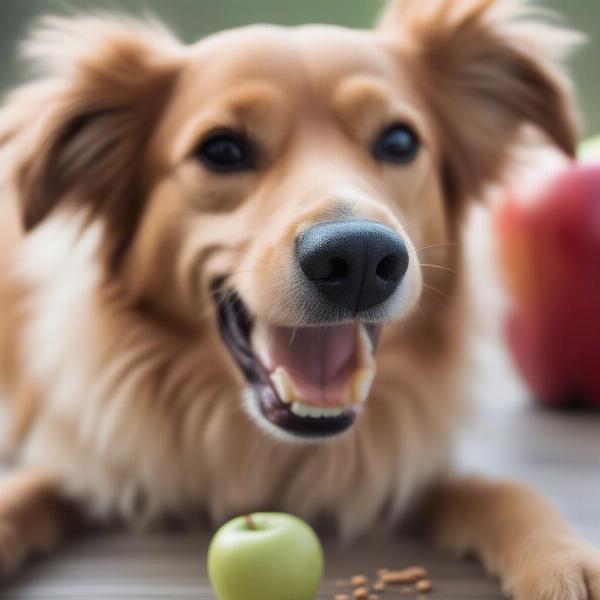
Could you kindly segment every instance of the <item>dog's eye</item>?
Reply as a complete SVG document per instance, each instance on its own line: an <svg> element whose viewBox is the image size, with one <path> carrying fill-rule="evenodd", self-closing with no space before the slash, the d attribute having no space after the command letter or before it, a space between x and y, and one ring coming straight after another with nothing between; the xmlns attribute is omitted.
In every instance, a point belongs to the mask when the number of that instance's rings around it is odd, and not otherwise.
<svg viewBox="0 0 600 600"><path fill-rule="evenodd" d="M225 173L245 170L252 167L252 153L248 144L242 137L232 133L219 133L211 136L201 143L195 155L203 162L205 166L214 171Z"/></svg>
<svg viewBox="0 0 600 600"><path fill-rule="evenodd" d="M376 141L373 152L376 159L399 164L405 164L412 161L417 155L421 144L418 136L410 126L403 124L396 124L387 128Z"/></svg>

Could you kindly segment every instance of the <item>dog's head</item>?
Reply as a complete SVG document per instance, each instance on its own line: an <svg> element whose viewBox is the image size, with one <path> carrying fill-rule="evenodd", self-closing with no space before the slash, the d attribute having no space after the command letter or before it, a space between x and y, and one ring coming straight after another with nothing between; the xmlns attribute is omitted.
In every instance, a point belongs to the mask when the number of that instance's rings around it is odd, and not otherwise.
<svg viewBox="0 0 600 600"><path fill-rule="evenodd" d="M158 315L198 333L198 343L214 348L215 360L226 361L233 380L251 392L244 397L259 425L296 439L332 436L348 429L367 400L376 368L374 350L383 324L417 319L423 290L437 278L449 281L458 261L455 245L465 204L499 177L522 125L534 125L569 155L574 151L575 136L568 84L557 63L565 40L563 33L531 21L524 10L488 0L405 0L392 3L375 31L358 31L318 25L291 29L259 25L214 35L193 46L184 46L157 25L93 18L45 20L25 49L44 68L44 79L14 97L38 111L31 126L21 119L23 153L17 178L25 226L32 230L58 206L75 206L107 224L102 256L111 282L117 280L132 300ZM435 264L420 264L424 249L432 249Z"/></svg>

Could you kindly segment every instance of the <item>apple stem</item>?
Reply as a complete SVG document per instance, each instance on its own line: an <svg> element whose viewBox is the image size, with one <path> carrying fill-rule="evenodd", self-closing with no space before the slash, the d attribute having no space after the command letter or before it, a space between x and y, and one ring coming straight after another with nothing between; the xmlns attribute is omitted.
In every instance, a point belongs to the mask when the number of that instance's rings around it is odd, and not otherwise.
<svg viewBox="0 0 600 600"><path fill-rule="evenodd" d="M257 528L256 524L252 518L253 517L249 514L243 516L249 528L253 530L257 530Z"/></svg>

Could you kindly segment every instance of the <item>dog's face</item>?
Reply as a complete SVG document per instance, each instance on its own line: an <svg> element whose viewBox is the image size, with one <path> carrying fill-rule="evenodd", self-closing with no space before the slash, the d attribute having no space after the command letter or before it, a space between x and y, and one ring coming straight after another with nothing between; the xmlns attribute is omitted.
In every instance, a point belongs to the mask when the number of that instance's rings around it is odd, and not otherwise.
<svg viewBox="0 0 600 600"><path fill-rule="evenodd" d="M526 121L538 126L569 153L575 144L567 94L559 74L507 19L481 0L460 9L448 0L432 11L416 0L392 5L377 31L354 31L331 27L251 27L215 35L191 47L182 47L158 31L108 25L98 52L73 51L76 68L61 70L64 90L48 92L56 106L48 112L39 155L24 162L21 179L26 226L33 227L61 200L87 205L94 216L107 221L106 258L109 277L119 279L134 298L169 318L204 332L197 343L215 345L215 357L223 356L234 380L247 390L244 399L258 424L280 435L301 440L335 436L350 428L367 401L377 366L375 351L382 326L418 318L423 289L443 280L448 287L458 260L456 242L465 200L499 175L518 128ZM433 265L419 263L421 249L433 249Z"/></svg>
<svg viewBox="0 0 600 600"><path fill-rule="evenodd" d="M447 234L442 194L434 163L431 127L416 90L385 44L372 34L325 27L291 30L263 26L225 33L202 42L189 59L152 143L153 160L165 174L150 201L139 233L150 240L179 235L174 261L164 269L183 274L171 289L181 289L180 283L193 281L195 289L185 303L190 313L205 311L208 303L217 302L221 335L253 390L246 400L260 423L301 436L328 436L348 429L366 400L375 371L373 351L382 322L407 318L419 299L421 275L415 246L445 242ZM165 226L164 205L178 214Z"/></svg>

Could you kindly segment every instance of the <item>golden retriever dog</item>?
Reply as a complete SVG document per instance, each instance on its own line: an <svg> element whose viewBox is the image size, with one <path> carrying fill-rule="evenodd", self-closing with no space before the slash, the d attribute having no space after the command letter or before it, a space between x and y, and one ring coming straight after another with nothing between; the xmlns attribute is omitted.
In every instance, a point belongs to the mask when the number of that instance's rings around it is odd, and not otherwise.
<svg viewBox="0 0 600 600"><path fill-rule="evenodd" d="M208 514L216 524L233 515L259 509L291 511L312 522L334 523L342 537L358 536L376 522L400 523L411 507L421 507L433 540L456 553L474 552L518 600L600 600L600 553L578 538L545 500L524 486L453 475L449 465L453 433L464 420L468 401L464 388L468 306L462 266L461 231L467 206L501 178L524 128L533 129L569 156L574 154L576 130L570 87L561 63L573 36L541 21L524 4L495 0L398 0L391 3L373 32L318 25L291 29L260 25L223 32L186 47L158 23L98 15L43 19L22 47L34 70L31 80L11 93L0 111L0 383L8 425L2 439L15 468L0 492L0 566L7 575L28 555L50 549L80 519L103 522L115 518L137 526L155 523L165 515Z"/></svg>

